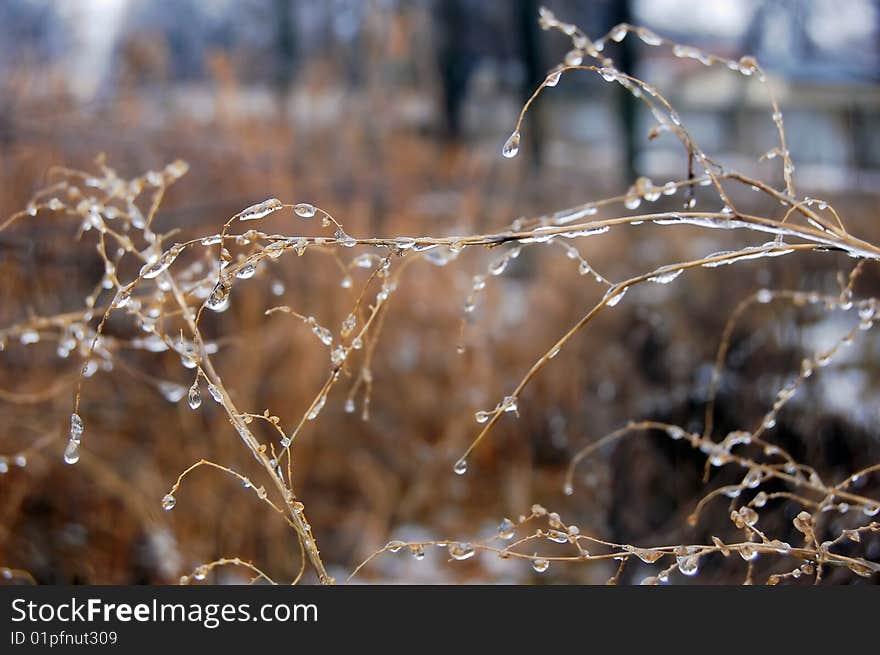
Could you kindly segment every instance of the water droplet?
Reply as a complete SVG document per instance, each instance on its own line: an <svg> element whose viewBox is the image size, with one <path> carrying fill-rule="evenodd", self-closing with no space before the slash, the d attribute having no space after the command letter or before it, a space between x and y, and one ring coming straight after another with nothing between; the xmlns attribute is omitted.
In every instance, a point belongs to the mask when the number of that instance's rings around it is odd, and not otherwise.
<svg viewBox="0 0 880 655"><path fill-rule="evenodd" d="M628 31L627 25L623 24L619 24L614 26L610 32L609 37L614 41L619 43L624 39Z"/></svg>
<svg viewBox="0 0 880 655"><path fill-rule="evenodd" d="M205 304L208 309L217 312L223 312L228 308L230 296L230 287L220 280L215 286L207 299Z"/></svg>
<svg viewBox="0 0 880 655"><path fill-rule="evenodd" d="M354 247L357 243L356 239L345 233L341 227L336 230L334 234L335 239L344 247Z"/></svg>
<svg viewBox="0 0 880 655"><path fill-rule="evenodd" d="M518 154L519 150L521 136L519 131L515 130L509 137L502 148L502 153L505 158L513 158Z"/></svg>
<svg viewBox="0 0 880 655"><path fill-rule="evenodd" d="M693 576L697 574L699 570L700 558L698 554L689 554L687 555L679 556L676 558L680 572L684 575L689 576Z"/></svg>
<svg viewBox="0 0 880 655"><path fill-rule="evenodd" d="M144 265L141 269L139 275L145 279L152 279L157 277L163 272L168 269L182 251L184 247L176 245L164 253L155 261Z"/></svg>
<svg viewBox="0 0 880 655"><path fill-rule="evenodd" d="M296 215L302 218L310 218L314 216L316 212L316 210L314 206L308 203L299 203L294 206L294 211Z"/></svg>
<svg viewBox="0 0 880 655"><path fill-rule="evenodd" d="M450 542L447 547L450 556L456 560L465 560L474 556L477 553L470 543L462 542Z"/></svg>
<svg viewBox="0 0 880 655"><path fill-rule="evenodd" d="M401 548L403 548L406 544L402 541L398 540L394 540L387 543L385 548L390 552L393 553L399 552Z"/></svg>
<svg viewBox="0 0 880 655"><path fill-rule="evenodd" d="M317 400L307 416L307 420L314 420L319 414L325 405L327 396L322 394Z"/></svg>
<svg viewBox="0 0 880 655"><path fill-rule="evenodd" d="M458 475L463 475L467 470L468 466L466 460L460 459L455 463L454 468L454 472Z"/></svg>
<svg viewBox="0 0 880 655"><path fill-rule="evenodd" d="M501 523L498 528L498 536L502 539L507 540L511 540L515 534L515 530L516 526L509 518L505 518Z"/></svg>
<svg viewBox="0 0 880 655"><path fill-rule="evenodd" d="M251 206L240 212L237 216L238 220L243 221L253 220L261 218L269 214L282 209L283 205L277 198L271 198Z"/></svg>
<svg viewBox="0 0 880 655"><path fill-rule="evenodd" d="M191 409L195 410L200 406L202 401L200 392L197 380L190 388L187 395L188 403Z"/></svg>
<svg viewBox="0 0 880 655"><path fill-rule="evenodd" d="M490 413L483 410L481 410L476 412L474 416L475 420L478 424L482 424L487 422L490 417Z"/></svg>
<svg viewBox="0 0 880 655"><path fill-rule="evenodd" d="M353 399L350 398L346 400L344 407L344 411L347 413L354 413L356 409L356 405Z"/></svg>
<svg viewBox="0 0 880 655"><path fill-rule="evenodd" d="M758 554L758 550L754 545L745 544L739 547L739 552L740 556L746 561L752 561L757 558Z"/></svg>
<svg viewBox="0 0 880 655"><path fill-rule="evenodd" d="M649 281L661 284L667 284L673 281L680 276L684 269L677 269L662 272L655 276L649 278Z"/></svg>
<svg viewBox="0 0 880 655"><path fill-rule="evenodd" d="M168 511L172 510L176 504L176 500L172 494L166 494L163 498L161 504L163 510Z"/></svg>
<svg viewBox="0 0 880 655"><path fill-rule="evenodd" d="M80 457L79 450L79 441L74 440L70 440L64 452L64 461L68 464L74 464L79 461Z"/></svg>
<svg viewBox="0 0 880 655"><path fill-rule="evenodd" d="M550 564L549 560L542 558L537 558L532 561L532 567L535 572L540 573L544 573L549 570Z"/></svg>
<svg viewBox="0 0 880 655"><path fill-rule="evenodd" d="M223 399L222 394L219 388L212 383L208 383L207 387L210 394L213 400L219 404L222 404Z"/></svg>
<svg viewBox="0 0 880 655"><path fill-rule="evenodd" d="M578 49L573 49L565 54L564 61L567 66L580 66L583 62L583 52Z"/></svg>
<svg viewBox="0 0 880 655"><path fill-rule="evenodd" d="M651 31L645 28L640 28L638 31L639 38L646 44L652 46L658 46L662 44L662 39L657 35Z"/></svg>
<svg viewBox="0 0 880 655"><path fill-rule="evenodd" d="M544 85L548 87L555 87L559 83L561 75L562 70L556 70L547 75L545 79Z"/></svg>

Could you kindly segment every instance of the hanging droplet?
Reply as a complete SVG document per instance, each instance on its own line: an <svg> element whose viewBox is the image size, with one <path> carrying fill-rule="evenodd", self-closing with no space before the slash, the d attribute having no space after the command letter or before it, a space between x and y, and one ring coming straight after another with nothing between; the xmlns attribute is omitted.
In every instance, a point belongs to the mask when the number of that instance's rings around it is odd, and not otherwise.
<svg viewBox="0 0 880 655"><path fill-rule="evenodd" d="M515 130L509 137L503 146L502 153L505 158L515 158L519 151L520 141L521 138L519 130Z"/></svg>
<svg viewBox="0 0 880 655"><path fill-rule="evenodd" d="M146 264L141 269L139 275L145 279L152 279L157 277L163 272L169 268L183 249L181 245L176 245L163 254L154 262Z"/></svg>
<svg viewBox="0 0 880 655"><path fill-rule="evenodd" d="M693 576L697 574L699 570L699 555L694 554L692 555L677 556L677 560L679 571L684 575L689 576Z"/></svg>
<svg viewBox="0 0 880 655"><path fill-rule="evenodd" d="M667 284L675 280L683 271L683 269L678 269L676 270L666 271L655 276L648 278L649 281L661 284Z"/></svg>
<svg viewBox="0 0 880 655"><path fill-rule="evenodd" d="M79 441L71 440L70 439L64 452L64 461L68 464L74 464L78 462L80 458L79 449Z"/></svg>
<svg viewBox="0 0 880 655"><path fill-rule="evenodd" d="M322 394L312 408L307 416L307 420L313 420L317 417L324 406L325 405L327 396Z"/></svg>
<svg viewBox="0 0 880 655"><path fill-rule="evenodd" d="M662 44L662 39L657 35L651 31L645 28L640 28L638 32L639 38L646 44L652 46L657 46Z"/></svg>
<svg viewBox="0 0 880 655"><path fill-rule="evenodd" d="M207 387L210 394L213 400L219 404L222 404L223 399L222 394L219 388L212 383L209 383Z"/></svg>
<svg viewBox="0 0 880 655"><path fill-rule="evenodd" d="M250 206L239 213L236 217L241 221L255 220L263 217L278 210L282 209L283 205L277 198L270 198L260 203Z"/></svg>
<svg viewBox="0 0 880 655"><path fill-rule="evenodd" d="M230 287L226 285L222 280L216 284L211 293L206 301L206 307L216 312L222 312L228 308L230 296Z"/></svg>
<svg viewBox="0 0 880 655"><path fill-rule="evenodd" d="M610 30L609 36L612 40L619 43L624 39L628 31L627 25L623 24L618 24Z"/></svg>
<svg viewBox="0 0 880 655"><path fill-rule="evenodd" d="M517 398L514 396L505 396L500 405L501 409L505 412L517 412L518 410Z"/></svg>
<svg viewBox="0 0 880 655"><path fill-rule="evenodd" d="M477 553L470 543L462 542L450 542L447 547L449 553L452 558L456 560L465 560L474 556Z"/></svg>
<svg viewBox="0 0 880 655"><path fill-rule="evenodd" d="M758 554L758 550L755 546L747 544L743 544L739 549L739 553L742 558L746 561L751 561L757 558Z"/></svg>
<svg viewBox="0 0 880 655"><path fill-rule="evenodd" d="M236 278L241 279L248 279L253 278L255 274L257 269L255 264L251 263L247 263L239 269L236 273Z"/></svg>
<svg viewBox="0 0 880 655"><path fill-rule="evenodd" d="M344 247L354 247L357 243L356 239L346 234L342 228L338 228L335 233L334 236L340 244Z"/></svg>
<svg viewBox="0 0 880 655"><path fill-rule="evenodd" d="M161 504L163 510L168 511L172 510L176 504L176 500L172 494L166 494L163 498Z"/></svg>
<svg viewBox="0 0 880 655"><path fill-rule="evenodd" d="M547 75L545 79L544 85L548 87L555 87L559 83L561 76L562 70L556 70Z"/></svg>
<svg viewBox="0 0 880 655"><path fill-rule="evenodd" d="M190 388L188 392L188 403L191 409L195 410L200 406L202 401L200 392L197 380Z"/></svg>
<svg viewBox="0 0 880 655"><path fill-rule="evenodd" d="M466 473L468 466L466 460L460 459L455 463L454 468L454 472L458 475L462 475Z"/></svg>
<svg viewBox="0 0 880 655"><path fill-rule="evenodd" d="M487 422L490 417L490 413L486 411L482 410L475 413L475 420L478 424L482 424Z"/></svg>
<svg viewBox="0 0 880 655"><path fill-rule="evenodd" d="M540 573L545 573L549 568L550 564L549 560L542 558L537 558L532 561L532 567L535 572Z"/></svg>
<svg viewBox="0 0 880 655"><path fill-rule="evenodd" d="M316 212L316 210L314 206L308 203L299 203L294 206L294 211L296 215L302 218L310 218L314 216Z"/></svg>

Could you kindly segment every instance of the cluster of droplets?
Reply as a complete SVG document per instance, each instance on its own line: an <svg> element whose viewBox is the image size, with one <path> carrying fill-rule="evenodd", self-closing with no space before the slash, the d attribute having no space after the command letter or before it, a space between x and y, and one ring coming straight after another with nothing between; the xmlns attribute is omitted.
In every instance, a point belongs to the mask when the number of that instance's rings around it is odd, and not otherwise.
<svg viewBox="0 0 880 655"><path fill-rule="evenodd" d="M70 421L69 436L68 443L64 452L64 461L68 464L74 464L79 461L80 457L80 452L79 452L81 440L84 430L84 424L82 419L78 413L75 412L71 414Z"/></svg>

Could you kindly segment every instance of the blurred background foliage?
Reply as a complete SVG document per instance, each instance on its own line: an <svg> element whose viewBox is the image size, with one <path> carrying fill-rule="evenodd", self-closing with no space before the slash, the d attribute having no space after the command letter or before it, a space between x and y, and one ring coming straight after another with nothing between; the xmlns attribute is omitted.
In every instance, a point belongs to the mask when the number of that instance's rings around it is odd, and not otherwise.
<svg viewBox="0 0 880 655"><path fill-rule="evenodd" d="M652 120L632 99L597 76L571 73L541 98L525 124L523 153L511 162L498 155L524 100L567 51L565 38L537 27L537 2L454 0L210 0L5 0L0 12L0 217L19 211L55 164L88 169L99 152L124 176L134 176L179 157L191 163L191 173L169 193L157 220L162 229L182 227L186 237L212 233L235 211L267 197L313 202L333 213L353 235L441 235L499 230L513 220L624 192L637 174L662 182L686 176L686 159L673 138L646 139ZM451 466L476 432L472 411L494 405L548 346L602 295L560 252L526 252L503 278L494 279L462 336L467 352L457 355L461 309L473 275L485 271L485 259L471 254L444 270L415 265L396 294L376 356L370 421L343 412L340 393L298 443L296 481L326 561L339 578L388 539L475 538L492 534L498 521L540 502L590 533L644 545L705 540L730 528L723 505L693 529L684 520L705 488L702 458L679 444L652 435L627 442L580 467L574 497L561 494L562 475L573 451L630 419L652 418L699 426L708 375L726 317L740 299L764 286L834 293L838 273L853 267L846 256L814 253L685 274L673 285L633 291L619 307L587 330L523 394L519 420L505 419L460 478ZM10 345L0 355L0 388L18 394L49 390L37 403L0 399L0 452L17 452L56 432L48 447L29 453L29 465L0 476L0 564L28 569L39 582L171 583L201 561L237 554L281 578L295 576L300 550L284 525L229 481L202 470L184 486L173 515L162 513L158 502L182 468L202 456L248 471L249 457L216 407L192 413L123 368L96 375L85 388L84 411L94 435L76 468L60 463L77 363L58 360L51 345ZM621 21L645 25L663 36L732 58L754 53L768 71L784 113L799 193L832 201L854 235L876 242L880 152L880 8L875 1L791 0L553 0L551 10L596 37ZM282 302L337 326L354 300L333 263L310 255L280 264L210 327L222 342L219 366L239 405L294 421L315 394L328 362L309 333L263 317L262 309ZM776 142L765 90L755 81L629 39L611 52L621 68L661 88L705 151L732 167L780 184L779 163L757 161ZM878 460L878 345L868 334L841 364L817 376L781 417L774 437L832 478ZM73 310L102 275L102 267L87 239L75 242L76 226L43 214L0 234L0 323ZM736 333L719 405L719 432L754 425L803 355L845 330L836 314L776 306L748 313ZM670 261L744 243L744 235L651 227L593 239L584 256L613 280ZM604 582L614 567L570 565L539 577L524 563L479 558L448 567L438 551L421 562L386 554L363 572L373 581ZM187 382L176 361L132 355L126 364L157 379ZM716 562L699 581L741 580L743 563ZM781 209L737 191L744 208L778 217ZM878 272L869 265L856 290L878 294ZM240 573L226 572L217 581L241 582ZM657 208L679 206L682 200L662 198ZM641 579L635 565L622 581Z"/></svg>

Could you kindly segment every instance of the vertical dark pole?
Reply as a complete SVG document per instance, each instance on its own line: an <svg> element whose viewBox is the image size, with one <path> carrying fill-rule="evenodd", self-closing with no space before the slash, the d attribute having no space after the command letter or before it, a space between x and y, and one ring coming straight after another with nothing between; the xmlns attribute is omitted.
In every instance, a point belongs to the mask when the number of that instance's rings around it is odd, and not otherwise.
<svg viewBox="0 0 880 655"><path fill-rule="evenodd" d="M517 20L521 46L521 55L524 71L521 93L523 104L543 81L546 72L542 66L539 39L538 13L539 3L535 0L519 0ZM543 138L543 122L542 103L535 103L530 109L529 124L523 135L525 146L529 150L530 160L536 167L541 165L541 153Z"/></svg>
<svg viewBox="0 0 880 655"><path fill-rule="evenodd" d="M296 54L294 28L295 28L290 0L274 0L273 12L275 21L276 60L275 83L280 105L283 109L291 87L295 65Z"/></svg>
<svg viewBox="0 0 880 655"><path fill-rule="evenodd" d="M637 99L621 85L617 85L615 102L619 114L624 150L623 173L626 181L634 180L637 175L636 164L637 153L636 138ZM619 68L624 72L632 75L636 74L637 58L635 39L630 35L621 44L621 48L617 60ZM632 23L632 9L630 0L613 0L611 13L612 25L620 23Z"/></svg>
<svg viewBox="0 0 880 655"><path fill-rule="evenodd" d="M438 63L440 71L443 99L444 126L447 139L456 140L461 137L461 110L468 78L468 65L464 42L464 36L466 18L465 10L460 0L444 0L435 4L438 29Z"/></svg>

